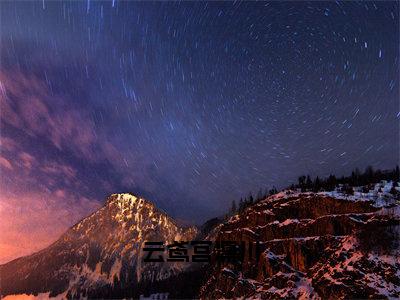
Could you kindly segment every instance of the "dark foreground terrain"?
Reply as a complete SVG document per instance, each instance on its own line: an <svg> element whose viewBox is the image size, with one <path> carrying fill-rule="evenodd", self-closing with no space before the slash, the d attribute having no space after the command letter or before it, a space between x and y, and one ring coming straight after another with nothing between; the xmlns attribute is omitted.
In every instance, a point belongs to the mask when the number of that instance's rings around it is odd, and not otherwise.
<svg viewBox="0 0 400 300"><path fill-rule="evenodd" d="M287 190L266 198L223 222L213 221L203 226L203 230L193 227L181 227L171 218L156 208L152 203L129 194L115 194L110 196L103 207L71 228L56 242L47 248L35 254L17 259L0 266L1 296L27 294L63 298L134 298L160 292L168 292L171 298L200 298L208 299L241 297L263 299L292 298L313 299L362 298L400 298L400 263L399 246L400 210L394 199L375 201L365 197L343 197L334 193L302 193ZM154 241L193 240L198 238L216 241L225 240L249 243L259 242L258 252L246 248L242 260L234 262L217 263L213 254L212 264L163 263L159 264L143 263L143 241Z"/></svg>

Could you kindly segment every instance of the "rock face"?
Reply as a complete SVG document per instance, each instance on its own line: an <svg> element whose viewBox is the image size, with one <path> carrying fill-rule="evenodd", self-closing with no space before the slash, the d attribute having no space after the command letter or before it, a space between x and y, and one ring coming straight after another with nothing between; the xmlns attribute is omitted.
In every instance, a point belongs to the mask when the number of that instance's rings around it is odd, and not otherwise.
<svg viewBox="0 0 400 300"><path fill-rule="evenodd" d="M0 267L0 294L4 296L14 294L40 294L45 297L57 295L61 298L138 298L142 294L168 292L171 298L194 298L213 299L224 298L285 299L400 298L400 207L395 204L384 207L376 207L376 202L340 199L321 193L299 193L285 191L254 204L225 222L216 218L209 221L199 230L193 227L182 228L172 219L155 207L152 203L129 194L115 194L109 197L103 207L71 228L57 241L46 249L32 255L14 260ZM168 243L177 240L188 241L196 239L204 240L246 242L244 254L239 261L216 263L214 250L212 264L194 267L191 263L143 263L143 241L163 241ZM250 251L249 246L259 242L259 247Z"/></svg>
<svg viewBox="0 0 400 300"><path fill-rule="evenodd" d="M14 260L0 267L1 289L1 295L50 293L50 296L61 295L69 298L87 296L91 298L106 297L137 297L146 290L141 288L152 282L161 282L179 274L187 265L173 263L163 264L141 263L143 241L158 241L171 242L175 240L192 240L198 231L195 227L183 228L179 227L175 221L159 210L151 203L143 199L138 198L131 194L114 194L109 197L103 207L71 228L57 241L46 249L32 255Z"/></svg>
<svg viewBox="0 0 400 300"><path fill-rule="evenodd" d="M227 222L219 227L215 239L241 242L245 240L246 246L243 259L236 263L227 262L215 265L207 282L201 289L201 298L208 299L241 297L262 299L291 298L315 299L360 298L400 298L400 254L398 242L400 234L399 206L394 205L390 208L379 208L367 201L351 201L329 197L323 194L306 193L302 194L286 191L270 197L248 208L242 213L233 217ZM258 252L249 250L248 243L261 242Z"/></svg>

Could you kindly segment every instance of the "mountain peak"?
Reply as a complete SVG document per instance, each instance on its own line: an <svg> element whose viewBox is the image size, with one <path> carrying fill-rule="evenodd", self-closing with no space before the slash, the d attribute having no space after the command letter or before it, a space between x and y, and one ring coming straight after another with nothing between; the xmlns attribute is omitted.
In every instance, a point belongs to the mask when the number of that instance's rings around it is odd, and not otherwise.
<svg viewBox="0 0 400 300"><path fill-rule="evenodd" d="M109 196L106 201L106 204L111 203L126 203L135 204L136 202L140 202L140 200L145 201L147 200L142 199L138 196L132 193L114 193Z"/></svg>
<svg viewBox="0 0 400 300"><path fill-rule="evenodd" d="M161 280L177 274L187 267L177 264L164 264L160 265L142 264L142 249L145 241L161 241L167 243L177 240L187 241L194 239L197 233L197 228L179 226L175 220L159 209L151 202L131 193L120 193L109 195L104 206L72 227L64 233L60 239L53 244L37 253L15 260L0 267L0 276L2 280L2 294L18 294L22 288L29 289L39 281L46 283L28 291L36 293L46 293L50 291L52 297L62 292L63 298L70 298L66 295L79 295L83 291L93 295L96 299L96 289L100 286L107 289L118 289L118 282L124 281L133 286L138 285L142 281Z"/></svg>
<svg viewBox="0 0 400 300"><path fill-rule="evenodd" d="M105 205L106 206L113 204L117 206L121 209L134 208L138 208L145 207L150 208L155 210L159 210L154 203L130 192L126 193L119 193L111 194L107 199ZM161 212L165 214L167 213Z"/></svg>
<svg viewBox="0 0 400 300"><path fill-rule="evenodd" d="M111 194L107 199L105 205L108 209L112 208L120 210L119 214L124 214L129 213L134 211L138 213L143 211L151 217L154 213L168 219L171 222L175 224L176 222L165 212L161 209L157 207L154 203L148 200L134 194L130 192L126 193L119 193Z"/></svg>

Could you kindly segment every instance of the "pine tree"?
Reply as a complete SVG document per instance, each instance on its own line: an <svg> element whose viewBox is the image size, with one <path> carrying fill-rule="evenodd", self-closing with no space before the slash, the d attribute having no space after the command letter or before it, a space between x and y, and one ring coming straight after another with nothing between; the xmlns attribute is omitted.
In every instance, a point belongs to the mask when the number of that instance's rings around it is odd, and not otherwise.
<svg viewBox="0 0 400 300"><path fill-rule="evenodd" d="M368 183L374 182L374 171L372 166L367 166L366 170L365 171L364 176L367 184Z"/></svg>
<svg viewBox="0 0 400 300"><path fill-rule="evenodd" d="M317 176L314 182L314 184L313 191L315 192L319 192L319 191L321 187L321 185L319 177Z"/></svg>
<svg viewBox="0 0 400 300"><path fill-rule="evenodd" d="M252 205L254 201L254 199L251 192L250 191L249 198L249 199L247 203L248 205Z"/></svg>
<svg viewBox="0 0 400 300"><path fill-rule="evenodd" d="M269 190L269 195L273 195L277 193L277 190L275 186L273 186L273 188Z"/></svg>
<svg viewBox="0 0 400 300"><path fill-rule="evenodd" d="M264 199L268 197L268 188L265 188L265 193L264 191L263 199Z"/></svg>
<svg viewBox="0 0 400 300"><path fill-rule="evenodd" d="M244 198L241 198L239 204L239 212L242 212L244 210L245 206L243 199Z"/></svg>
<svg viewBox="0 0 400 300"><path fill-rule="evenodd" d="M312 186L312 181L310 175L307 175L306 184L306 189L310 189Z"/></svg>
<svg viewBox="0 0 400 300"><path fill-rule="evenodd" d="M263 193L261 187L257 194L256 202L258 202L262 200L263 198Z"/></svg>
<svg viewBox="0 0 400 300"><path fill-rule="evenodd" d="M328 191L333 191L335 188L337 184L337 180L335 176L334 175L330 175L327 180L324 188Z"/></svg>
<svg viewBox="0 0 400 300"><path fill-rule="evenodd" d="M236 214L237 210L236 202L234 199L232 202L231 211L232 215Z"/></svg>
<svg viewBox="0 0 400 300"><path fill-rule="evenodd" d="M298 180L298 184L301 189L302 192L306 191L305 190L305 184L306 176L303 175L299 177Z"/></svg>

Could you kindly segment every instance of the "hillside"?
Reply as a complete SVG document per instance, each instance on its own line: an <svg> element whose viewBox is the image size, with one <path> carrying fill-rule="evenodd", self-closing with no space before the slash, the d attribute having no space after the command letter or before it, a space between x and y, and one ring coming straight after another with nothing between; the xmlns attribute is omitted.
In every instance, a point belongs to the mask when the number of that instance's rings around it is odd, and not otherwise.
<svg viewBox="0 0 400 300"><path fill-rule="evenodd" d="M202 288L201 296L208 299L246 297L267 299L286 298L318 299L355 298L400 298L400 258L399 253L400 213L399 206L393 202L383 207L372 200L327 196L327 193L302 193L291 191L285 191L268 198L248 208L242 213L231 217L228 222L220 226L216 239L221 240L246 241L246 250L243 260L238 263L228 263L216 264L208 281ZM259 254L250 256L248 243L260 242Z"/></svg>
<svg viewBox="0 0 400 300"><path fill-rule="evenodd" d="M193 227L185 228L179 227L174 220L159 210L150 202L130 194L114 194L109 197L103 207L93 214L75 225L64 234L53 244L47 248L32 255L14 260L0 267L1 283L1 292L3 296L11 294L30 294L47 293L51 296L60 295L64 297L78 297L83 296L100 297L138 296L139 289L132 290L132 286L138 286L138 282L144 282L154 280L160 281L179 272L188 265L176 264L142 264L140 258L144 240L157 241L190 240L196 235L197 229Z"/></svg>
<svg viewBox="0 0 400 300"><path fill-rule="evenodd" d="M57 242L45 249L32 255L20 258L0 266L1 295L39 295L43 299L56 296L60 299L69 298L138 298L143 294L166 292L173 298L188 298L217 299L222 298L289 299L400 298L400 209L398 201L388 191L392 183L378 183L371 192L363 193L357 189L350 195L341 193L340 188L327 192L303 192L296 190L285 190L249 206L225 221L215 218L206 223L199 229L192 227L181 227L170 217L158 209L150 202L130 194L115 194L110 196L103 207L68 230ZM190 241L196 239L209 240L214 243L211 264L174 263L143 263L143 246L145 241L162 241L169 243L175 240ZM215 245L222 241L245 242L243 256L232 262L218 260Z"/></svg>

